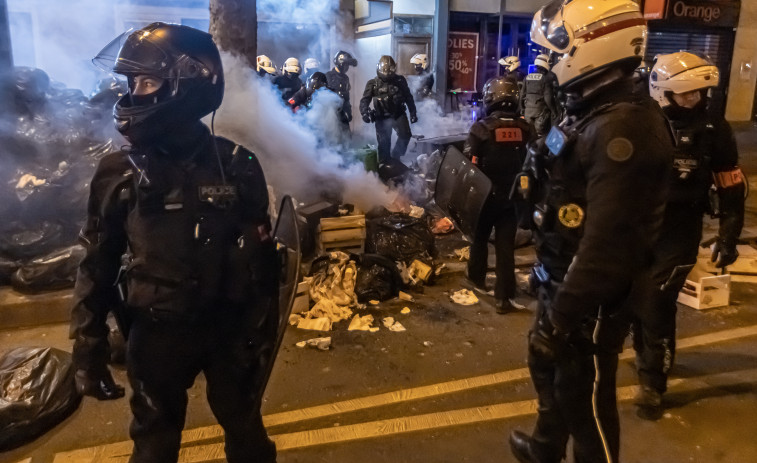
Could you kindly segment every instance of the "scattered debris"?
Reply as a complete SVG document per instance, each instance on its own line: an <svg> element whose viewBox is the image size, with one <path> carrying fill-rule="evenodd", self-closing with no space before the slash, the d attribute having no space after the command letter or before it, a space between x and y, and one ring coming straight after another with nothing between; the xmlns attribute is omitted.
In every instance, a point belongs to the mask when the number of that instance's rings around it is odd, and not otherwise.
<svg viewBox="0 0 757 463"><path fill-rule="evenodd" d="M461 305L468 306L473 305L479 302L478 298L477 298L473 292L467 289L461 289L450 296L451 300L456 303Z"/></svg>
<svg viewBox="0 0 757 463"><path fill-rule="evenodd" d="M404 327L400 322L396 321L395 321L393 317L385 317L383 320L383 325L391 331L398 332L407 331Z"/></svg>
<svg viewBox="0 0 757 463"><path fill-rule="evenodd" d="M327 317L319 317L317 318L301 318L297 324L297 328L302 329L308 330L323 331L330 331L332 327L332 321Z"/></svg>
<svg viewBox="0 0 757 463"><path fill-rule="evenodd" d="M470 260L470 246L467 246L462 248L456 249L454 250L454 254L458 257L460 261L466 261Z"/></svg>
<svg viewBox="0 0 757 463"><path fill-rule="evenodd" d="M433 342L429 341L424 341L423 344L425 347L429 347L433 346Z"/></svg>
<svg viewBox="0 0 757 463"><path fill-rule="evenodd" d="M432 273L432 267L416 259L411 264L408 270L411 279L418 280L424 283L428 282L429 279Z"/></svg>
<svg viewBox="0 0 757 463"><path fill-rule="evenodd" d="M442 217L435 222L432 227L431 230L433 234L445 234L450 232L454 230L454 225L451 220L446 217Z"/></svg>
<svg viewBox="0 0 757 463"><path fill-rule="evenodd" d="M373 327L374 317L371 315L367 315L363 316L355 315L352 320L348 328L348 331L366 331L375 332L380 329L377 327Z"/></svg>
<svg viewBox="0 0 757 463"><path fill-rule="evenodd" d="M411 311L409 307L404 307L401 311L402 314L409 314Z"/></svg>
<svg viewBox="0 0 757 463"><path fill-rule="evenodd" d="M410 302L414 302L414 300L413 296L409 294L402 291L399 291L399 292L398 296L400 300L408 301Z"/></svg>
<svg viewBox="0 0 757 463"><path fill-rule="evenodd" d="M305 341L297 342L296 347L303 348L307 346L313 347L325 351L329 350L331 343L331 337L321 337L309 339Z"/></svg>
<svg viewBox="0 0 757 463"><path fill-rule="evenodd" d="M374 306L379 304L381 302L377 300L370 300L369 303L370 305L374 305Z"/></svg>
<svg viewBox="0 0 757 463"><path fill-rule="evenodd" d="M410 205L410 210L409 214L410 216L415 218L419 218L423 216L425 212L424 208L412 205Z"/></svg>

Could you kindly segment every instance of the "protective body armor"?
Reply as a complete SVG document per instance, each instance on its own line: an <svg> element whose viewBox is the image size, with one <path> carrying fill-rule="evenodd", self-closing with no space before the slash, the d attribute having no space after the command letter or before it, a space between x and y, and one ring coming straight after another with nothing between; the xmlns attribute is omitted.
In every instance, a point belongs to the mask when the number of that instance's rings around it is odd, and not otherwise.
<svg viewBox="0 0 757 463"><path fill-rule="evenodd" d="M346 119L348 119L342 122L348 122L352 120L352 109L350 101L350 95L351 85L348 76L334 69L332 69L325 73L327 80L327 88L338 94L343 101L342 109Z"/></svg>
<svg viewBox="0 0 757 463"><path fill-rule="evenodd" d="M605 195L592 200L603 205L593 207L599 213L605 213L608 218L601 222L595 219L593 236L599 231L608 236L615 235L617 247L627 246L650 251L662 217L664 198L652 200L651 191L628 192L630 186L613 183L603 184L603 193L590 191L592 179L587 176L587 167L598 164L592 157L602 156L611 158L600 160L608 166L597 167L595 172L588 173L602 178L604 170L617 170L619 174L638 168L633 164L658 163L660 172L657 182L647 176L639 180L650 184L645 187L639 184L638 189L656 189L659 197L659 188L668 172L660 156L642 161L642 147L647 146L654 140L659 145L654 148L655 153L661 153L660 146L672 146L672 141L662 114L651 99L642 100L619 96L578 117L569 116L559 125L566 138L558 154L553 148L538 160L531 156L526 164L531 166L532 174L528 180L521 179L520 185L531 184L529 189L536 200L532 215L537 251L540 261L549 271L552 278L561 282L579 249L579 244L584 237L590 194ZM606 200L611 197L620 197L631 208L620 213L637 216L631 230L616 230L617 213L608 212L613 206ZM643 123L651 128L648 133L640 130L633 135L625 128L614 138L610 128L625 124L641 115L653 120ZM639 268L650 255L636 255L623 262L605 262L608 271L620 265ZM550 138L558 129L554 127L547 139L548 146ZM602 239L596 235L586 239ZM661 152L671 152L669 148Z"/></svg>
<svg viewBox="0 0 757 463"><path fill-rule="evenodd" d="M281 75L274 78L273 83L278 89L281 92L283 100L288 101L299 89L303 87L303 82L299 76L295 75L289 76L285 75Z"/></svg>
<svg viewBox="0 0 757 463"><path fill-rule="evenodd" d="M473 125L464 152L493 183L494 195L501 196L501 200L507 200L514 181L522 166L525 159L526 151L525 147L530 138L530 126L521 119L514 119L501 112L496 112Z"/></svg>
<svg viewBox="0 0 757 463"><path fill-rule="evenodd" d="M537 133L542 134L548 132L552 123L552 119L557 113L556 104L554 96L554 80L550 75L543 72L535 72L527 75L523 83L521 106L524 118L533 125Z"/></svg>
<svg viewBox="0 0 757 463"><path fill-rule="evenodd" d="M395 75L385 81L378 77L371 79L367 84L362 98L360 104L360 110L361 114L365 114L368 110L368 103L372 101L376 119L396 118L405 113L407 105L411 115L416 113L414 101L406 80L403 76Z"/></svg>
<svg viewBox="0 0 757 463"><path fill-rule="evenodd" d="M255 217L255 211L260 212L264 206L254 203L267 199L255 191L253 182L262 180L258 165L247 150L237 148L225 139L218 139L219 151L226 154L227 177L225 185L219 171L218 162L212 154L211 139L198 157L183 169L171 168L172 159L145 158L148 164L144 169L151 177L151 185L139 185L136 176L134 188L136 197L128 214L126 226L129 239L131 260L126 271L128 287L128 306L150 309L156 317L162 316L192 319L199 315L199 311L221 301L242 304L254 301L252 282L264 277L263 271L270 271L272 262L263 262L267 256L262 251L264 241L270 240L270 228L263 217Z"/></svg>

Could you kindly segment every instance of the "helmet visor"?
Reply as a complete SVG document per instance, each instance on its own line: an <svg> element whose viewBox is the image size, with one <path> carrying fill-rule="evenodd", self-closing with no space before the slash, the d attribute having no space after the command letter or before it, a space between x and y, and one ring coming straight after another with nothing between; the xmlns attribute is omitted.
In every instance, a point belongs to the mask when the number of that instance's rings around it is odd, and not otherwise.
<svg viewBox="0 0 757 463"><path fill-rule="evenodd" d="M530 34L532 41L551 50L563 53L567 52L572 43L572 37L563 19L563 0L554 0L536 13L533 20Z"/></svg>
<svg viewBox="0 0 757 463"><path fill-rule="evenodd" d="M202 63L184 54L177 54L158 45L153 39L153 34L148 30L141 30L134 33L131 29L117 37L104 48L98 54L92 61L98 67L107 72L125 75L149 75L165 79L176 79L195 78L199 76L207 76L211 73Z"/></svg>

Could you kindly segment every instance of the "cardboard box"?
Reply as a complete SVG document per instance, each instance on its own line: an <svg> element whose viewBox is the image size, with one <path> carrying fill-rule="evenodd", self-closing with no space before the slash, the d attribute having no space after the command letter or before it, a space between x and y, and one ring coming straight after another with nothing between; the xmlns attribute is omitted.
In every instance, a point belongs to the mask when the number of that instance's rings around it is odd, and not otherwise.
<svg viewBox="0 0 757 463"><path fill-rule="evenodd" d="M293 304L292 308L291 313L300 313L308 311L310 308L310 299L309 292L310 286L308 281L301 281L298 285L296 295Z"/></svg>
<svg viewBox="0 0 757 463"><path fill-rule="evenodd" d="M689 274L683 288L679 293L677 301L692 308L699 310L725 306L729 305L730 285L731 275L727 274L723 275L714 275L707 272L699 266L695 266Z"/></svg>

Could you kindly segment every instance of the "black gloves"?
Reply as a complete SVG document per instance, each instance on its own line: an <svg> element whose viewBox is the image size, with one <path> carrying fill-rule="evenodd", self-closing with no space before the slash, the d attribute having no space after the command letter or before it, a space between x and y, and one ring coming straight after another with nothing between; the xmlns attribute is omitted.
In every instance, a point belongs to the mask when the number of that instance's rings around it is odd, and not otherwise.
<svg viewBox="0 0 757 463"><path fill-rule="evenodd" d="M367 113L363 114L362 115L362 120L366 123L371 123L372 121L370 115Z"/></svg>
<svg viewBox="0 0 757 463"><path fill-rule="evenodd" d="M735 262L739 255L736 246L736 242L732 240L724 240L719 238L711 247L711 261L715 262L715 266L719 268L725 267Z"/></svg>
<svg viewBox="0 0 757 463"><path fill-rule="evenodd" d="M418 119L417 114L411 114L410 118L410 122L413 123L419 122L418 121Z"/></svg>
<svg viewBox="0 0 757 463"><path fill-rule="evenodd" d="M534 354L548 360L554 360L568 349L567 336L557 332L548 321L542 318L535 329L529 332L529 350Z"/></svg>

